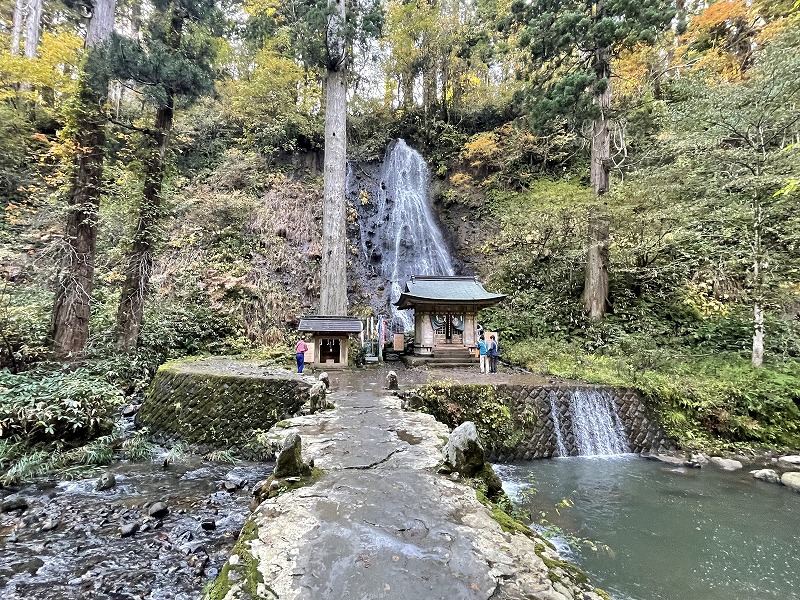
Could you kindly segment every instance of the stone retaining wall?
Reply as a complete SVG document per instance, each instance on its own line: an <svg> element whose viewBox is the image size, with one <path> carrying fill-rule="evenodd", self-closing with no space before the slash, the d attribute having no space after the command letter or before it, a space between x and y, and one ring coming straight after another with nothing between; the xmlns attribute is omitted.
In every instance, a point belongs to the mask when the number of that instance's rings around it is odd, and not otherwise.
<svg viewBox="0 0 800 600"><path fill-rule="evenodd" d="M137 425L146 426L159 436L168 439L179 439L192 443L224 448L240 445L253 438L253 430L260 429L266 431L277 422L294 415L309 398L309 390L315 381L280 368L262 366L256 362L222 358L208 358L167 363L161 366L156 374L137 417Z"/></svg>
<svg viewBox="0 0 800 600"><path fill-rule="evenodd" d="M599 391L610 395L617 407L624 426L631 451L639 453L643 451L662 452L676 449L676 444L665 433L651 411L644 403L634 390L595 386L568 386L550 387L527 385L499 384L497 388L499 395L515 415L519 415L533 407L536 420L532 435L518 444L513 451L502 453L492 453L491 460L501 462L553 457L558 455L557 440L551 408L552 403L558 407L562 441L569 455L579 455L572 429L572 419L570 408L573 390ZM555 397L551 403L552 393Z"/></svg>

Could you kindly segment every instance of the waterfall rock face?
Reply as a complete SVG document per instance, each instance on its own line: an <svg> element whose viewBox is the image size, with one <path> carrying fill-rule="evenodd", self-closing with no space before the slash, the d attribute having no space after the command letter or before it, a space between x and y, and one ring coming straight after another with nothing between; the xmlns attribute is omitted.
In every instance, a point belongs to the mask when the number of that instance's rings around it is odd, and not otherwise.
<svg viewBox="0 0 800 600"><path fill-rule="evenodd" d="M391 305L399 296L405 284L412 275L454 275L455 271L447 244L431 208L429 187L430 173L424 158L401 139L390 145L383 163L378 167L367 165L352 165L348 171L347 194L359 211L360 248L369 276L383 278L385 292L381 306L374 307L397 318L407 330L413 328L413 320L409 311L396 312Z"/></svg>

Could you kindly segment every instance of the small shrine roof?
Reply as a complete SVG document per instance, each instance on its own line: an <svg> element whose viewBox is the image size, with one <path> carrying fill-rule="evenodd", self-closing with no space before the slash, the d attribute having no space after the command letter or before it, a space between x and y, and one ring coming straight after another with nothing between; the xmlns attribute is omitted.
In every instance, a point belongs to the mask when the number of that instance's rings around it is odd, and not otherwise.
<svg viewBox="0 0 800 600"><path fill-rule="evenodd" d="M490 306L506 298L505 294L495 294L487 292L477 278L464 276L412 276L395 305L401 309L409 309L420 303L468 303L482 307Z"/></svg>
<svg viewBox="0 0 800 600"><path fill-rule="evenodd" d="M359 333L363 330L363 325L360 319L356 317L338 316L307 316L301 318L298 330L302 332L323 333L336 333L340 334L351 333Z"/></svg>

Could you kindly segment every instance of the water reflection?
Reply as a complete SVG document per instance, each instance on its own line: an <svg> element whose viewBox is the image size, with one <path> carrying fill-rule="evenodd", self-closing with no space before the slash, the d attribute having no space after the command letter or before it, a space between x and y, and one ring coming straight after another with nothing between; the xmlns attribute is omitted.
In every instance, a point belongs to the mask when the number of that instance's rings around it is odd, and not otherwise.
<svg viewBox="0 0 800 600"><path fill-rule="evenodd" d="M747 472L727 473L710 468L699 470L676 469L631 456L600 459L580 457L498 467L506 492L533 514L541 516L564 532L576 553L576 559L591 574L594 581L620 600L795 600L800 598L800 558L796 536L800 530L800 496L782 487L753 480ZM594 551L582 539L592 541L600 550ZM601 551L605 544L611 551Z"/></svg>

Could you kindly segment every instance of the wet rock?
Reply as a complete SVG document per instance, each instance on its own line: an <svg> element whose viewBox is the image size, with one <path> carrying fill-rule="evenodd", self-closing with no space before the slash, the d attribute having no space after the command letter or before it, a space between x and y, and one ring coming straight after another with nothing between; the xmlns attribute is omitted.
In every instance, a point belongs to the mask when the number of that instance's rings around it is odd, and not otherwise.
<svg viewBox="0 0 800 600"><path fill-rule="evenodd" d="M53 530L57 529L60 524L59 520L54 520L50 519L45 522L40 529L43 532L53 531Z"/></svg>
<svg viewBox="0 0 800 600"><path fill-rule="evenodd" d="M445 463L454 471L468 477L482 470L485 462L484 448L480 440L474 422L468 421L463 423L453 430L443 451Z"/></svg>
<svg viewBox="0 0 800 600"><path fill-rule="evenodd" d="M711 463L720 468L727 471L733 471L742 469L744 467L740 461L732 459L728 459L720 457L711 457L710 460Z"/></svg>
<svg viewBox="0 0 800 600"><path fill-rule="evenodd" d="M800 467L800 455L789 455L785 456L777 457L777 465L782 468L787 469L791 469L795 468Z"/></svg>
<svg viewBox="0 0 800 600"><path fill-rule="evenodd" d="M140 405L129 404L122 408L122 417L130 417L134 415L139 411Z"/></svg>
<svg viewBox="0 0 800 600"><path fill-rule="evenodd" d="M29 505L27 499L21 496L16 495L12 495L7 497L0 502L0 513L11 512L17 510L23 510L27 509Z"/></svg>
<svg viewBox="0 0 800 600"><path fill-rule="evenodd" d="M157 502L149 507L148 511L148 515L156 519L161 519L165 517L169 514L169 510L168 505L164 502Z"/></svg>
<svg viewBox="0 0 800 600"><path fill-rule="evenodd" d="M789 472L783 473L780 480L782 484L796 492L800 492L800 472L791 471Z"/></svg>
<svg viewBox="0 0 800 600"><path fill-rule="evenodd" d="M275 478L280 478L292 476L305 475L310 474L310 468L302 462L301 445L301 437L296 433L292 433L285 438L280 452L277 459L273 474Z"/></svg>
<svg viewBox="0 0 800 600"><path fill-rule="evenodd" d="M231 481L227 480L225 480L222 484L222 488L226 491L230 492L234 492L239 489L239 486L235 483Z"/></svg>
<svg viewBox="0 0 800 600"><path fill-rule="evenodd" d="M750 471L754 478L771 483L780 483L780 477L775 470L771 469L761 469L759 470L754 470Z"/></svg>
<svg viewBox="0 0 800 600"><path fill-rule="evenodd" d="M226 482L230 482L234 484L238 490L246 486L248 482L247 479L242 478L232 474L231 472L226 475Z"/></svg>
<svg viewBox="0 0 800 600"><path fill-rule="evenodd" d="M424 406L424 400L421 395L417 394L412 394L403 398L401 405L404 410L418 410Z"/></svg>
<svg viewBox="0 0 800 600"><path fill-rule="evenodd" d="M203 530L210 531L215 530L217 526L215 520L213 519L206 519L201 522L201 527Z"/></svg>
<svg viewBox="0 0 800 600"><path fill-rule="evenodd" d="M95 488L98 491L102 491L114 488L116 485L116 478L114 474L107 471L102 474L99 478Z"/></svg>
<svg viewBox="0 0 800 600"><path fill-rule="evenodd" d="M309 412L313 414L321 410L332 408L334 406L326 400L326 392L327 388L323 382L318 381L313 384L309 390L309 398L308 402L309 408Z"/></svg>
<svg viewBox="0 0 800 600"><path fill-rule="evenodd" d="M134 535L140 528L139 522L130 523L120 526L120 537L130 537Z"/></svg>
<svg viewBox="0 0 800 600"><path fill-rule="evenodd" d="M324 384L326 389L329 389L330 385L330 383L329 376L327 372L321 372L318 378L318 380Z"/></svg>
<svg viewBox="0 0 800 600"><path fill-rule="evenodd" d="M386 389L391 390L398 390L398 381L397 372L393 371L389 371L386 377Z"/></svg>

